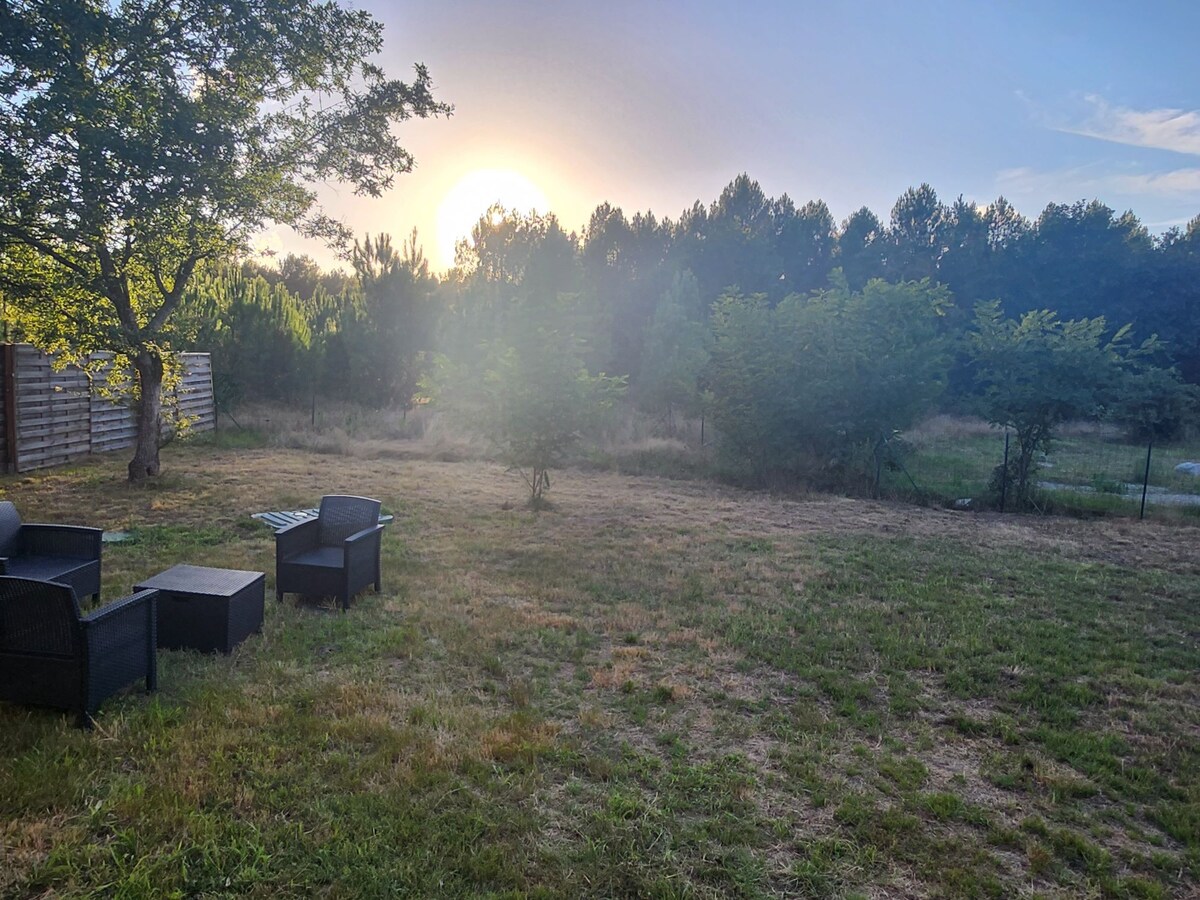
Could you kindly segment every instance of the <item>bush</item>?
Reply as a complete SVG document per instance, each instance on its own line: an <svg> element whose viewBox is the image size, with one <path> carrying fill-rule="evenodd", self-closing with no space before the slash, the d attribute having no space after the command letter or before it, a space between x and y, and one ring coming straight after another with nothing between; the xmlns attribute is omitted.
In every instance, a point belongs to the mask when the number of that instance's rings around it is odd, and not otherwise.
<svg viewBox="0 0 1200 900"><path fill-rule="evenodd" d="M803 482L842 487L873 484L892 437L927 412L944 388L949 342L940 332L939 321L951 304L947 291L926 281L892 284L874 279L860 292L852 292L837 271L829 288L806 297L791 295L773 309L763 296L724 295L714 309L714 345L705 380L711 393L711 418L720 434L722 452L749 465L761 483Z"/></svg>
<svg viewBox="0 0 1200 900"><path fill-rule="evenodd" d="M441 357L429 387L449 413L482 429L507 463L520 473L530 492L530 504L537 507L550 486L549 470L561 465L583 435L598 432L611 405L625 390L625 379L589 373L583 361L583 343L556 314L562 308L551 304L521 315L526 328L514 327L508 340L497 340L484 347L482 374L470 362L458 364Z"/></svg>

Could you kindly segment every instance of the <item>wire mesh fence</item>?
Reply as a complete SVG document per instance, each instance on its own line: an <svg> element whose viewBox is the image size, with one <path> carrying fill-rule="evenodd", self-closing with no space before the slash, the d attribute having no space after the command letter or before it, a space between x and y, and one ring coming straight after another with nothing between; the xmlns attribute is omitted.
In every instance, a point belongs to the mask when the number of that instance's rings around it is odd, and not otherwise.
<svg viewBox="0 0 1200 900"><path fill-rule="evenodd" d="M1117 430L1089 423L1064 428L1046 453L1035 457L1029 477L1030 493L1023 511L1088 515L1122 515L1147 518L1200 520L1200 439L1162 444L1131 441ZM939 417L904 435L906 452L885 469L880 480L880 491L896 496L918 495L920 499L966 508L984 508L1011 511L1018 505L1010 467L1004 466L1007 439L1010 460L1017 454L1015 436L977 421Z"/></svg>

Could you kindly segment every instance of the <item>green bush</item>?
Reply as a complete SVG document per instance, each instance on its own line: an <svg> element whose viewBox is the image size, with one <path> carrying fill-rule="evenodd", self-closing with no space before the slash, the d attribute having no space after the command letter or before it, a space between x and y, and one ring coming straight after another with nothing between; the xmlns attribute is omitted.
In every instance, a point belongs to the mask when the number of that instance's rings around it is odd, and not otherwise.
<svg viewBox="0 0 1200 900"><path fill-rule="evenodd" d="M830 288L807 296L792 295L773 308L762 295L725 294L714 307L712 359L705 376L711 395L711 418L721 437L722 452L749 465L760 482L798 482L843 487L874 485L881 466L895 460L888 448L893 436L928 411L943 391L948 364L949 343L940 330L940 320L952 304L947 290L926 281L892 284L873 279L861 292L851 292L840 272L833 273Z"/></svg>

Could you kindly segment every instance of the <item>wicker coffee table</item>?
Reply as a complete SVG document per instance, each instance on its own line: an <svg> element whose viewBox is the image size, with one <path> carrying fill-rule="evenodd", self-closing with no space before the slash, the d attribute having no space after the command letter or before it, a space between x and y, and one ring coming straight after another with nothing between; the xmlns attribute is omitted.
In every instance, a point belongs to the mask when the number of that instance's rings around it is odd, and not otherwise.
<svg viewBox="0 0 1200 900"><path fill-rule="evenodd" d="M157 647L165 649L191 648L204 652L220 651L227 654L252 632L261 631L263 621L265 574L258 572L214 568L180 564L140 583L134 590L155 589L159 591L157 619Z"/></svg>

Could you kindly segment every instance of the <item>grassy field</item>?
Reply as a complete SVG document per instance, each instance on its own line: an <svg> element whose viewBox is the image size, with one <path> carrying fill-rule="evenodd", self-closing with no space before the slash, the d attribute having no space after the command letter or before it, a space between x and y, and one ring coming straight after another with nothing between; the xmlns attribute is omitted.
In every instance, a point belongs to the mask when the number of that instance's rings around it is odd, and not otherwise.
<svg viewBox="0 0 1200 900"><path fill-rule="evenodd" d="M979 515L835 498L792 500L691 483L602 473L556 472L549 511L525 511L520 481L488 463L342 458L306 451L197 445L168 448L163 478L145 489L124 485L120 454L56 472L0 478L0 491L30 518L132 530L135 540L105 548L104 597L117 598L139 579L180 561L269 571L265 629L227 657L162 651L158 695L130 691L105 703L93 732L74 730L70 716L0 703L0 896L974 897L1048 896L1175 897L1200 892L1200 558L1195 527L1116 520L1084 521ZM273 598L271 534L250 512L314 505L323 492L377 495L397 519L384 538L384 593L362 595L349 613Z"/></svg>

